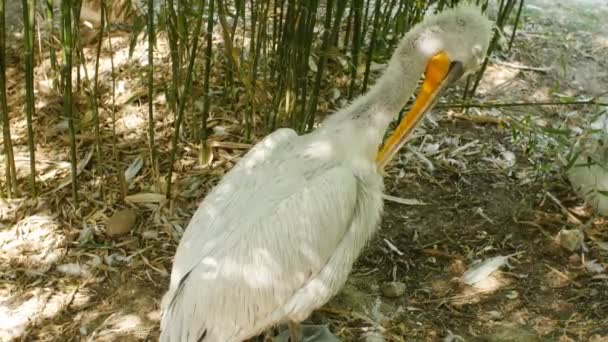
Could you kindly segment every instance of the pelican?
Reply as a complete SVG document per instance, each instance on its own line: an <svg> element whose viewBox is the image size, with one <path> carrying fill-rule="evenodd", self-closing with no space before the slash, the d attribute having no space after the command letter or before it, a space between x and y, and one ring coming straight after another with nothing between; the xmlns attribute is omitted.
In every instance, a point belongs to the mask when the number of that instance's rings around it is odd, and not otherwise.
<svg viewBox="0 0 608 342"><path fill-rule="evenodd" d="M298 136L292 129L278 129L255 145L204 199L194 214L177 248L168 289L161 302L161 341L235 342L250 339L277 325L286 324L291 342L308 340L310 329L304 329L301 324L312 312L325 304L342 288L359 254L378 228L383 208L383 169L433 104L444 87L479 67L489 44L493 24L473 5L462 6L428 17L414 28L400 41L383 74L369 92L326 118L320 127L310 133ZM405 116L378 154L385 132L393 118L406 104L424 73L424 79L410 112Z"/></svg>

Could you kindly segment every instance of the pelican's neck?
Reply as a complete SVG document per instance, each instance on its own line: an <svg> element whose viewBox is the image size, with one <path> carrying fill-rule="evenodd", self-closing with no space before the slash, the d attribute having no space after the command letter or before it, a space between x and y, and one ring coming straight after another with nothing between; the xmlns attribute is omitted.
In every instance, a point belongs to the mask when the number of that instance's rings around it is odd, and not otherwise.
<svg viewBox="0 0 608 342"><path fill-rule="evenodd" d="M384 73L369 91L355 100L349 105L328 117L323 123L320 129L341 139L345 139L350 144L352 140L356 140L355 144L367 150L367 154L374 158L389 124L405 105L413 93L426 66L426 58L414 48L414 37L406 37L399 46L393 55ZM334 132L344 132L341 134L334 134Z"/></svg>

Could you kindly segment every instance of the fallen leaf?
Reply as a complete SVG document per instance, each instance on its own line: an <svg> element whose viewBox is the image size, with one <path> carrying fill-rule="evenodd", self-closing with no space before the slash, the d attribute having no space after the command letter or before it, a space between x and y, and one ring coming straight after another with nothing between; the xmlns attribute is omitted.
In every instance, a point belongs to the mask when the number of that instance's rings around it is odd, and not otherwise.
<svg viewBox="0 0 608 342"><path fill-rule="evenodd" d="M127 169L124 174L126 182L129 183L139 172L143 166L144 162L143 163L143 159L141 156L137 156L130 165Z"/></svg>
<svg viewBox="0 0 608 342"><path fill-rule="evenodd" d="M156 193L137 193L139 194L130 195L126 196L125 199L126 201L134 203L161 203L166 200L166 196L162 194Z"/></svg>

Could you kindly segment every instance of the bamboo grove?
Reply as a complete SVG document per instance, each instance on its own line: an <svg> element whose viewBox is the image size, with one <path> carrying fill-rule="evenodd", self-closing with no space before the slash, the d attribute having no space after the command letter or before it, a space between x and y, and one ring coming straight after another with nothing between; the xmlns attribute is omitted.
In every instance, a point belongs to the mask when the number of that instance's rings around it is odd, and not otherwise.
<svg viewBox="0 0 608 342"><path fill-rule="evenodd" d="M146 167L156 181L165 180L164 192L169 199L172 195L172 173L185 141L198 149L201 165L207 160L209 131L208 120L214 102L244 103L233 112L241 128L241 142L251 142L280 127L291 127L300 132L310 131L318 121L319 103L331 80L338 76L345 79L345 97L348 101L365 91L370 86L373 61L382 62L400 38L429 11L440 11L459 2L452 0L391 0L383 1L361 0L163 0L118 1L98 0L22 0L23 29L20 67L25 77L23 110L10 108L7 92L6 0L0 0L0 104L5 176L0 185L2 197L18 197L28 193L33 197L46 193L37 180L36 132L36 66L46 60L50 62L50 78L57 93L62 97L63 115L67 122L68 145L56 147L68 150L71 168L71 195L74 203L78 203L81 142L78 134L79 112L74 110L74 100L84 98L92 114L93 174L104 179L116 179L120 185L123 171L105 164L119 164L121 156L117 149L116 123L118 70L114 66L114 44L111 32L118 29L129 32L133 46L138 42L147 42L147 62L144 79L147 100L147 146ZM24 115L27 123L27 145L29 152L29 173L26 180L17 177L10 120L12 115ZM488 53L496 49L506 23L516 28L524 0L497 0L496 32ZM152 101L159 92L164 93L173 124L169 148L160 148L155 136L158 115ZM169 81L160 85L155 76L160 66L155 62L156 44L163 39L169 47ZM112 68L110 84L103 84L98 74L102 49L110 52ZM85 35L81 11L87 6L96 8L97 22L93 34ZM467 80L462 99L473 97L487 63L487 57L482 70ZM89 75L80 65L87 62L83 52L85 46L93 46L95 53L93 74ZM193 91L201 95L202 106L194 106ZM109 104L109 112L99 109L103 97ZM222 96L214 96L213 85L224 90ZM515 32L514 28L507 39L510 50ZM476 1L486 10L489 0ZM121 185L121 195L126 196L125 186ZM109 147L101 142L110 139ZM213 78L213 74L221 74L222 78Z"/></svg>

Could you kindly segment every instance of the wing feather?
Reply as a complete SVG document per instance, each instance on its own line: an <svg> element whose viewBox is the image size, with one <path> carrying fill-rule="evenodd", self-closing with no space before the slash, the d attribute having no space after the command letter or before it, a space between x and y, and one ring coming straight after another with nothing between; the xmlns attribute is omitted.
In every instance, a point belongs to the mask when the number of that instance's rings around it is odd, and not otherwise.
<svg viewBox="0 0 608 342"><path fill-rule="evenodd" d="M290 300L295 293L322 270L347 232L357 204L357 179L351 170L337 165L330 165L318 160L303 160L298 152L284 145L274 145L270 148L253 150L233 169L201 204L189 225L178 248L172 272L171 287L163 300L164 313L162 325L164 335L177 337L198 336L206 330L206 341L224 341L241 340L259 332L261 322ZM289 134L285 134L285 139L294 138Z"/></svg>

